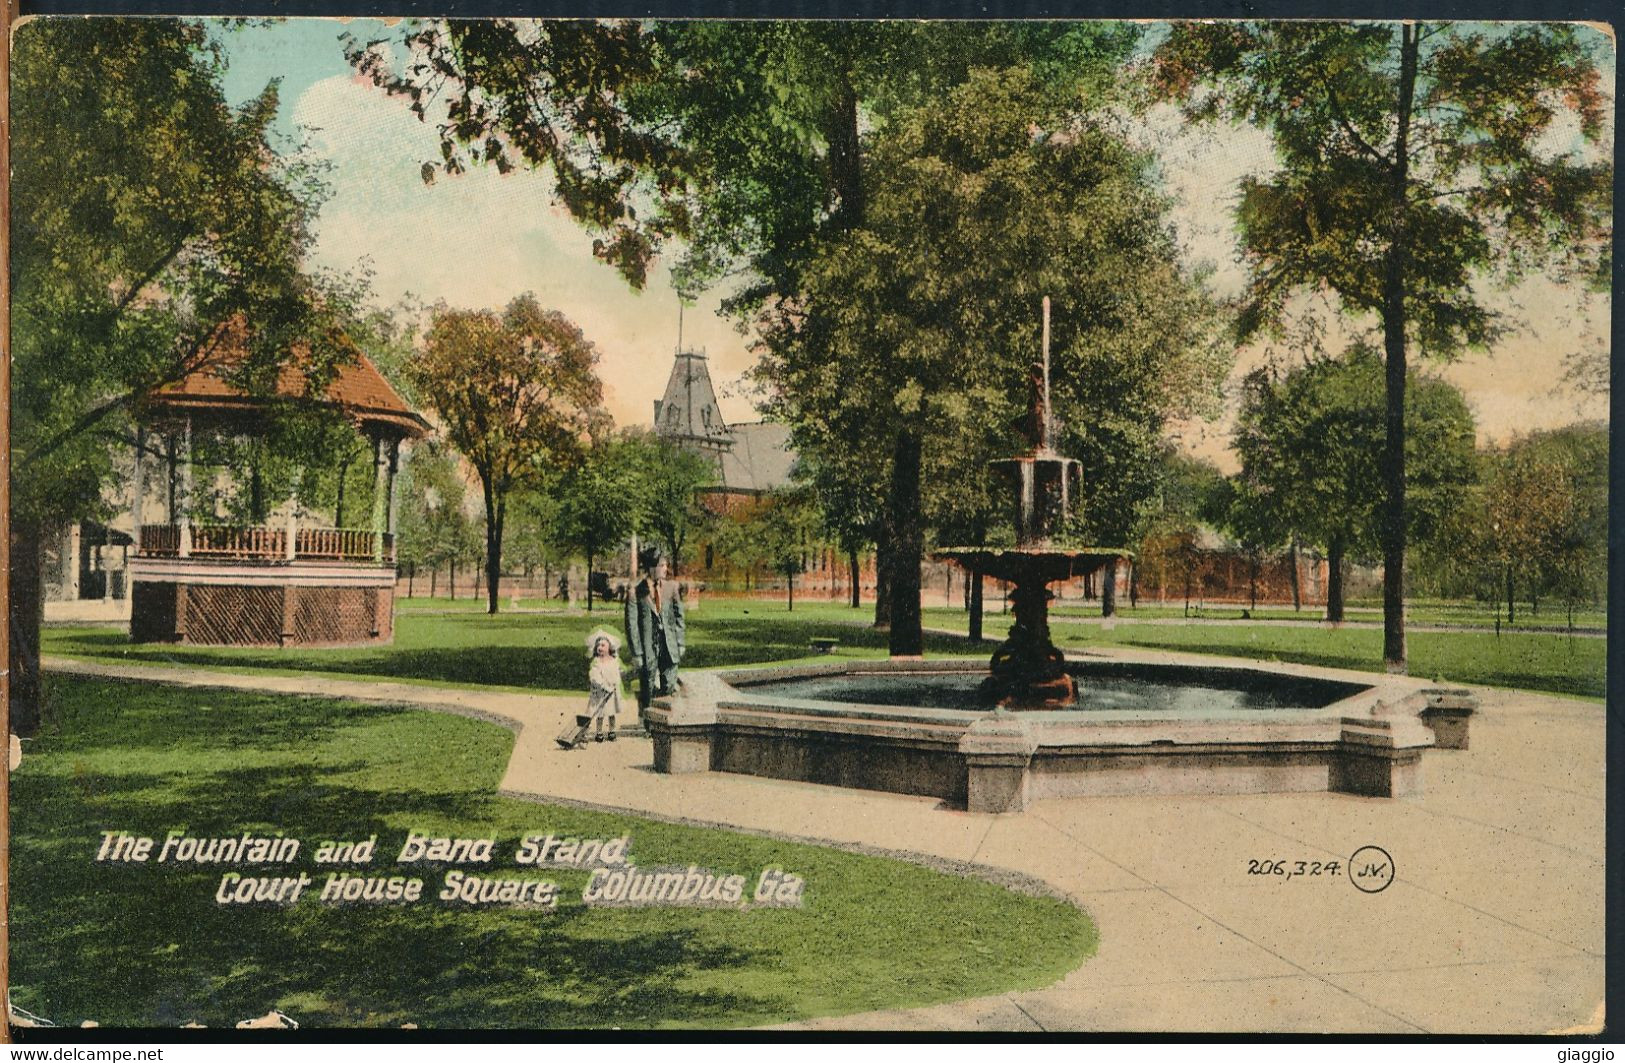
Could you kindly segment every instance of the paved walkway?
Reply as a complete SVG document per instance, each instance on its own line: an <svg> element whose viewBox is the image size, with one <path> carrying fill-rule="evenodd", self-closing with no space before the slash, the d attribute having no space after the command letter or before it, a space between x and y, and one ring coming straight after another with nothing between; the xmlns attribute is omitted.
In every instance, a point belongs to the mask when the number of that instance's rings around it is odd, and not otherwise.
<svg viewBox="0 0 1625 1063"><path fill-rule="evenodd" d="M1334 794L1079 798L1036 801L1025 813L999 816L965 813L926 799L719 774L664 776L650 770L647 740L625 740L567 754L551 740L580 699L430 688L413 685L58 661L45 662L52 671L411 704L497 719L520 728L502 791L518 796L575 801L805 838L927 854L1026 872L1062 890L1091 913L1101 930L1099 954L1053 987L921 1009L846 1016L802 1024L812 1028L995 1030L1122 1030L1574 1034L1601 1024L1604 992L1605 725L1602 705L1510 691L1484 690L1468 751L1430 751L1424 758L1425 795L1396 802ZM1363 845L1378 845L1392 855L1398 877L1381 893L1363 894L1344 875L1291 878L1247 874L1251 860L1347 861Z"/></svg>

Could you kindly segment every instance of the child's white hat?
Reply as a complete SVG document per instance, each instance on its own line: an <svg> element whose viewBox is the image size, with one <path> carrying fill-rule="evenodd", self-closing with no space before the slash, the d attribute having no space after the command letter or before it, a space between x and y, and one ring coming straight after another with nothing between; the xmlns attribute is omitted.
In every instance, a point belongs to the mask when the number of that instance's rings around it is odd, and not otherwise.
<svg viewBox="0 0 1625 1063"><path fill-rule="evenodd" d="M603 628L599 628L587 637L585 643L589 657L596 656L596 644L601 639L607 639L611 646L612 654L618 654L621 643L620 638Z"/></svg>

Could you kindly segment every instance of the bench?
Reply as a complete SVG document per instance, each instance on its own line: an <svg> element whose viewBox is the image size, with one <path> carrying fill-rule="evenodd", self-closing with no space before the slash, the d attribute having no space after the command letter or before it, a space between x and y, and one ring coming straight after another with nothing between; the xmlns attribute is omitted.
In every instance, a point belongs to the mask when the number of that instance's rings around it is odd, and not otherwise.
<svg viewBox="0 0 1625 1063"><path fill-rule="evenodd" d="M809 639L810 646L820 654L829 654L838 644L838 640L833 638L824 638L821 637Z"/></svg>

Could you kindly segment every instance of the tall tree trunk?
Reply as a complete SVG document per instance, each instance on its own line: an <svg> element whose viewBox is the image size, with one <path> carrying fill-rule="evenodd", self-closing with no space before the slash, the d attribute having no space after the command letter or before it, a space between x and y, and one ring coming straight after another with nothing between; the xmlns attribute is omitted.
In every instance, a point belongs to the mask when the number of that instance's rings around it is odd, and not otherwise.
<svg viewBox="0 0 1625 1063"><path fill-rule="evenodd" d="M1507 622L1510 626L1515 620L1514 593L1514 572L1513 567L1509 562L1505 567L1505 590L1507 605Z"/></svg>
<svg viewBox="0 0 1625 1063"><path fill-rule="evenodd" d="M890 489L887 502L894 539L890 555L891 626L890 631L890 655L895 656L920 656L923 652L921 601L921 565L924 543L923 516L921 510L921 437L919 427L911 425L899 432L895 447Z"/></svg>
<svg viewBox="0 0 1625 1063"><path fill-rule="evenodd" d="M1407 665L1404 620L1404 573L1407 531L1405 449L1406 334L1406 279L1409 255L1408 208L1409 131L1418 64L1418 26L1407 23L1400 25L1401 41L1398 116L1391 175L1389 231L1383 285L1383 319L1386 366L1386 431L1382 470L1387 495L1382 530L1383 541L1384 663L1388 672L1405 673Z"/></svg>
<svg viewBox="0 0 1625 1063"><path fill-rule="evenodd" d="M488 595L487 610L488 616L498 613L498 604L500 573L500 563L505 501L498 497L487 481L484 488L486 519L485 575Z"/></svg>
<svg viewBox="0 0 1625 1063"><path fill-rule="evenodd" d="M983 641L984 589L984 575L978 571L967 574L970 586L970 604L968 626L968 634L971 642L976 643Z"/></svg>
<svg viewBox="0 0 1625 1063"><path fill-rule="evenodd" d="M1115 559L1106 566L1103 577L1101 599L1103 617L1114 617L1117 612L1116 590L1117 574L1117 564Z"/></svg>
<svg viewBox="0 0 1625 1063"><path fill-rule="evenodd" d="M414 597L415 571L415 562L408 562L407 566L408 574L408 598Z"/></svg>
<svg viewBox="0 0 1625 1063"><path fill-rule="evenodd" d="M876 593L874 617L874 627L878 629L889 629L892 619L891 555L893 551L892 542L893 534L889 520L883 520L883 526L877 539L876 554Z"/></svg>
<svg viewBox="0 0 1625 1063"><path fill-rule="evenodd" d="M1289 551L1291 592L1294 611L1301 611L1300 557L1298 540L1294 536L1290 544Z"/></svg>
<svg viewBox="0 0 1625 1063"><path fill-rule="evenodd" d="M1345 546L1345 540L1341 534L1332 537L1328 545L1328 585L1326 619L1334 623L1341 623L1344 618L1344 581L1343 577Z"/></svg>
<svg viewBox="0 0 1625 1063"><path fill-rule="evenodd" d="M860 132L857 95L852 80L850 67L854 57L845 56L845 68L838 73L839 79L828 120L827 133L829 175L837 200L830 224L837 231L852 229L862 225L865 212L865 198L862 178Z"/></svg>
<svg viewBox="0 0 1625 1063"><path fill-rule="evenodd" d="M450 595L450 599L455 601L457 596L456 591L456 560L451 558L448 562L448 579Z"/></svg>
<svg viewBox="0 0 1625 1063"><path fill-rule="evenodd" d="M39 660L39 639L43 613L42 556L44 527L36 522L12 523L10 542L9 601L9 636L8 717L12 734L24 737L36 734L40 724L43 694Z"/></svg>
<svg viewBox="0 0 1625 1063"><path fill-rule="evenodd" d="M1129 593L1131 608L1137 608L1139 591L1138 570L1138 564L1131 560L1129 571Z"/></svg>
<svg viewBox="0 0 1625 1063"><path fill-rule="evenodd" d="M1259 570L1259 561L1256 555L1249 556L1249 577L1250 609L1257 610L1257 589Z"/></svg>
<svg viewBox="0 0 1625 1063"><path fill-rule="evenodd" d="M848 554L850 578L850 600L851 608L858 609L861 605L861 577L858 550L850 550Z"/></svg>
<svg viewBox="0 0 1625 1063"><path fill-rule="evenodd" d="M587 609L590 613L593 609L594 592L593 587L592 575L594 568L595 552L590 549L587 553L587 561L588 561L586 578L587 594Z"/></svg>
<svg viewBox="0 0 1625 1063"><path fill-rule="evenodd" d="M438 561L431 568L431 584L429 593L429 597L433 598L437 596Z"/></svg>

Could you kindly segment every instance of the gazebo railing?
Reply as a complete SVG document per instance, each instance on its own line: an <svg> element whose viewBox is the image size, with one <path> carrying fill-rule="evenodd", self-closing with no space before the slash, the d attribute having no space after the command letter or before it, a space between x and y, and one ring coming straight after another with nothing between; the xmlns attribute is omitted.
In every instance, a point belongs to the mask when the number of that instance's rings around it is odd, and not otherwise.
<svg viewBox="0 0 1625 1063"><path fill-rule="evenodd" d="M380 556L386 561L394 561L393 535L382 534L382 552L377 549L379 534L369 530L301 527L294 529L294 549L290 555L288 548L288 528L261 526L191 525L189 530L190 548L186 556L243 559L287 560L292 559L370 561ZM182 547L185 536L180 525L162 524L142 526L138 556L183 557Z"/></svg>

